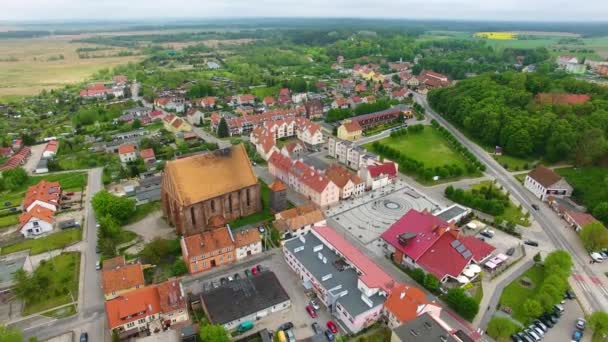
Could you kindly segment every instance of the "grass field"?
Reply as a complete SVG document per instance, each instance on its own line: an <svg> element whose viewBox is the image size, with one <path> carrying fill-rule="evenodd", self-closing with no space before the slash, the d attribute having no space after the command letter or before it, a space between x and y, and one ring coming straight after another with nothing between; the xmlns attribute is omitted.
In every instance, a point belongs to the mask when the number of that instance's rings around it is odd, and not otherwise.
<svg viewBox="0 0 608 342"><path fill-rule="evenodd" d="M502 166L509 171L521 171L530 169L535 161L533 158L522 158L514 157L506 155L501 155L499 156L493 155L493 158Z"/></svg>
<svg viewBox="0 0 608 342"><path fill-rule="evenodd" d="M46 38L3 40L0 46L0 94L0 99L9 100L15 100L21 96L34 95L44 89L61 87L67 84L82 82L99 70L125 64L129 62L140 60L139 56L113 57L79 59L76 49L84 47L96 47L91 44L69 43L73 37L48 37ZM63 55L63 59L58 58ZM16 61L6 61L12 59Z"/></svg>
<svg viewBox="0 0 608 342"><path fill-rule="evenodd" d="M533 266L522 275L506 286L501 295L498 303L502 306L507 306L512 308L512 317L525 324L525 314L523 310L523 304L526 299L531 298L535 298L544 279L544 270L542 266ZM530 279L533 285L530 287L525 287L521 285L520 280L524 277Z"/></svg>
<svg viewBox="0 0 608 342"><path fill-rule="evenodd" d="M584 205L591 211L595 206L601 202L608 201L608 168L592 167L587 168L561 168L556 170L557 173L566 178L569 184L573 186L574 190L573 196L576 201Z"/></svg>
<svg viewBox="0 0 608 342"><path fill-rule="evenodd" d="M12 214L14 215L9 215L0 217L0 229L8 227L18 223L19 221L18 216L19 218L19 214Z"/></svg>
<svg viewBox="0 0 608 342"><path fill-rule="evenodd" d="M72 302L78 298L78 289L80 262L80 253L74 252L69 253L64 253L55 257L41 265L35 270L36 274L44 276L48 281L47 285L44 290L44 298L35 302L26 301L23 311L24 316L28 315Z"/></svg>
<svg viewBox="0 0 608 342"><path fill-rule="evenodd" d="M459 154L451 149L447 144L444 138L433 128L429 126L422 131L398 137L390 137L379 140L380 143L396 149L400 151L410 158L424 163L425 167L433 168L446 165L457 165L464 169L466 165L465 160ZM363 146L368 149L373 150L370 143Z"/></svg>
<svg viewBox="0 0 608 342"><path fill-rule="evenodd" d="M30 239L11 245L1 248L0 255L5 255L24 250L30 249L30 255L34 255L53 250L63 248L72 243L82 240L82 228L72 229L51 234L45 237L34 239Z"/></svg>
<svg viewBox="0 0 608 342"><path fill-rule="evenodd" d="M83 187L85 187L87 183L87 172L71 172L69 173L51 174L43 176L30 176L25 184L18 189L13 191L5 191L0 194L0 204L4 204L6 202L11 202L10 206L16 206L21 204L26 191L29 186L37 184L42 180L53 181L59 181L60 184L64 192L81 191Z"/></svg>
<svg viewBox="0 0 608 342"><path fill-rule="evenodd" d="M154 201L137 206L135 212L129 219L127 223L128 224L130 224L139 221L144 218L153 211L160 210L160 201Z"/></svg>
<svg viewBox="0 0 608 342"><path fill-rule="evenodd" d="M509 200L509 206L505 208L504 212L502 215L495 217L498 219L520 225L525 227L529 227L531 223L530 222L518 207L517 207ZM483 181L472 186L472 189L479 189L483 187L487 187L493 182L489 181Z"/></svg>

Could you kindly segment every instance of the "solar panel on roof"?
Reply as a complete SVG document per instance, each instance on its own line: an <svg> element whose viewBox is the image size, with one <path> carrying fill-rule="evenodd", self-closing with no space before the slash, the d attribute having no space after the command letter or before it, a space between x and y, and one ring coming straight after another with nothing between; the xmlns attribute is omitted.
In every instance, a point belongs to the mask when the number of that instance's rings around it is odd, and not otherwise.
<svg viewBox="0 0 608 342"><path fill-rule="evenodd" d="M462 252L462 256L466 259L470 258L472 255L472 253L468 250L466 250L463 254Z"/></svg>
<svg viewBox="0 0 608 342"><path fill-rule="evenodd" d="M460 245L457 247L456 248L457 251L461 254L465 251L467 250L465 246L461 244L462 245Z"/></svg>
<svg viewBox="0 0 608 342"><path fill-rule="evenodd" d="M456 248L457 247L462 244L461 243L459 240L455 240L450 243L452 247Z"/></svg>

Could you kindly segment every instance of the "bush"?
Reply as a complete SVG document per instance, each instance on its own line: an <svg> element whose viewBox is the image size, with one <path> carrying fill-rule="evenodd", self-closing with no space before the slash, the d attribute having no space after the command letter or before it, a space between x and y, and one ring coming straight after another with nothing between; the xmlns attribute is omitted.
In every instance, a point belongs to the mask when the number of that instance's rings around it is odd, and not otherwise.
<svg viewBox="0 0 608 342"><path fill-rule="evenodd" d="M517 332L520 328L518 325L511 321L511 319L503 317L494 317L489 321L487 328L487 334L492 337L498 341L509 341L512 334Z"/></svg>
<svg viewBox="0 0 608 342"><path fill-rule="evenodd" d="M472 298L467 295L465 291L461 288L451 288L445 297L446 302L450 308L451 308L464 318L470 321L472 321L478 312L479 310L479 304Z"/></svg>

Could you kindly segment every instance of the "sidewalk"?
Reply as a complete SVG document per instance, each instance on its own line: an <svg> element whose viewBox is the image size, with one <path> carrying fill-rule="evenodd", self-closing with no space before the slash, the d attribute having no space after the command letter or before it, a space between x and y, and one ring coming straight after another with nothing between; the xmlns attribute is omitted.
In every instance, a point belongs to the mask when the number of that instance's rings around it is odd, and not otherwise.
<svg viewBox="0 0 608 342"><path fill-rule="evenodd" d="M533 253L529 253L523 258L517 262L517 264L506 271L490 282L483 281L482 286L484 295L479 306L480 312L473 321L473 325L476 326L485 331L488 323L496 311L501 294L505 287L515 279L520 276L534 264L533 257Z"/></svg>

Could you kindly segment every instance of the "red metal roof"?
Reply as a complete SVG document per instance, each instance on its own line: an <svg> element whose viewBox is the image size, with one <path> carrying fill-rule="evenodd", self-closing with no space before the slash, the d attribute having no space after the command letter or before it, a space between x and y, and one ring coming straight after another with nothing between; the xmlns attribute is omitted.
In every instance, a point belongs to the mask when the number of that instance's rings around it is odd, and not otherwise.
<svg viewBox="0 0 608 342"><path fill-rule="evenodd" d="M382 269L346 240L332 228L326 226L324 227L313 227L314 231L332 246L361 272L360 280L370 288L380 288L388 293L399 284Z"/></svg>

